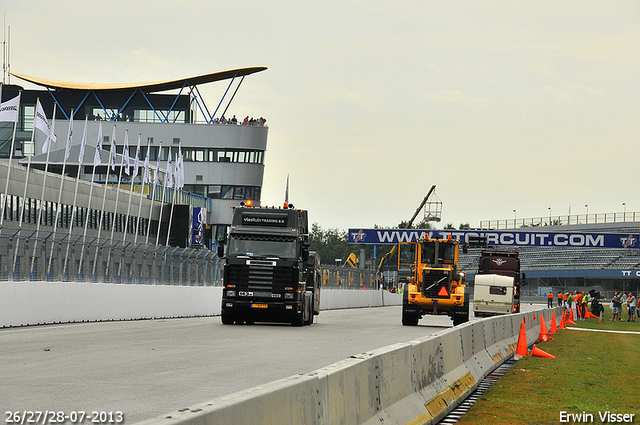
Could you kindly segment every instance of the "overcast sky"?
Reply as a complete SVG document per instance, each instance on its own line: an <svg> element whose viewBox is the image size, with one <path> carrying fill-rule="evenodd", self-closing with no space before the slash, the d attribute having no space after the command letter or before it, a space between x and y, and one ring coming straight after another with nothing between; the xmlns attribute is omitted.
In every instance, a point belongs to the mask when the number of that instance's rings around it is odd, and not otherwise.
<svg viewBox="0 0 640 425"><path fill-rule="evenodd" d="M246 78L227 115L266 117L269 128L262 204L270 205L283 203L286 175L290 174L290 202L309 211L310 219L325 228L347 229L394 225L409 219L433 183L443 204L441 228L445 223L479 225L480 220L534 217L573 214L610 212L640 211L640 2L634 1L353 1L171 1L1 0L6 28L10 27L11 71L54 80L107 83L163 81L242 67L265 66L269 69ZM210 108L215 108L227 84L219 83L199 87ZM11 82L33 87L12 77Z"/></svg>

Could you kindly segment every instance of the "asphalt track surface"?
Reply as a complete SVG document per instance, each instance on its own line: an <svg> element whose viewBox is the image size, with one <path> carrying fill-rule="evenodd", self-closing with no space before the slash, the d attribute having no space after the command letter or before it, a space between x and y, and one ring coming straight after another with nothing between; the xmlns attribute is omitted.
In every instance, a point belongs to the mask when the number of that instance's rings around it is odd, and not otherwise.
<svg viewBox="0 0 640 425"><path fill-rule="evenodd" d="M416 327L401 326L401 307L383 307L345 310L322 311L313 325L299 328L281 324L222 325L218 317L69 324L0 329L0 411L6 424L9 411L111 412L119 411L124 413L126 423L130 424L299 373L307 373L357 354L401 342L406 342L453 326L448 316L425 316Z"/></svg>
<svg viewBox="0 0 640 425"><path fill-rule="evenodd" d="M222 325L219 317L67 324L0 329L0 412L6 425L9 411L61 411L67 414L74 412L124 412L125 423L131 424L279 379L316 370L354 355L397 343L403 343L452 327L451 320L446 316L425 316L416 327L401 326L401 306L391 307L322 311L312 326L298 327L278 324ZM523 312L534 308L523 305Z"/></svg>

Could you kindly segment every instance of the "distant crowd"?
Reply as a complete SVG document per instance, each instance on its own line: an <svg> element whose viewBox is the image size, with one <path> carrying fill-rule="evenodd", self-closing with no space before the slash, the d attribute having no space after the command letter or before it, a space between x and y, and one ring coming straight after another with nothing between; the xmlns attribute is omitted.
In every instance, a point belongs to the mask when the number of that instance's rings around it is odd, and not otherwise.
<svg viewBox="0 0 640 425"><path fill-rule="evenodd" d="M571 310L575 313L574 316L579 320L585 320L588 305L591 304L591 313L597 316L604 310L598 299L599 295L595 297L590 293L575 291L573 293L569 292L559 292L557 295L557 306L564 306L566 310ZM638 294L638 298L632 293L615 292L611 300L610 307L612 314L610 321L625 321L623 317L625 310L624 305L627 307L626 321L631 322L635 322L638 316L637 305L640 294ZM549 292L548 297L548 308L553 307L554 296L553 292Z"/></svg>
<svg viewBox="0 0 640 425"><path fill-rule="evenodd" d="M256 119L252 117L246 116L241 124L244 125L255 125L264 126L266 123L266 119L262 117ZM214 117L213 124L228 124L237 125L239 122L235 115L229 119L225 118L224 115L219 119Z"/></svg>

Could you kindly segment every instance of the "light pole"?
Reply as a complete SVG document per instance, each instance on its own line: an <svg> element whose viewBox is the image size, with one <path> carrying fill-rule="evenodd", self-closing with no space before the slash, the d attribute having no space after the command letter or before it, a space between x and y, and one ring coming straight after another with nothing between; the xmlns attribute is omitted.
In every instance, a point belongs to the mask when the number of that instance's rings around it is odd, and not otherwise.
<svg viewBox="0 0 640 425"><path fill-rule="evenodd" d="M626 222L626 203L622 203L624 209L623 216L623 221Z"/></svg>
<svg viewBox="0 0 640 425"><path fill-rule="evenodd" d="M552 225L551 218L551 207L548 207L549 213L549 223L550 227Z"/></svg>
<svg viewBox="0 0 640 425"><path fill-rule="evenodd" d="M588 204L585 204L586 211L586 215L585 220L588 225Z"/></svg>
<svg viewBox="0 0 640 425"><path fill-rule="evenodd" d="M513 209L514 217L514 229L516 226L517 217L516 213L516 209Z"/></svg>

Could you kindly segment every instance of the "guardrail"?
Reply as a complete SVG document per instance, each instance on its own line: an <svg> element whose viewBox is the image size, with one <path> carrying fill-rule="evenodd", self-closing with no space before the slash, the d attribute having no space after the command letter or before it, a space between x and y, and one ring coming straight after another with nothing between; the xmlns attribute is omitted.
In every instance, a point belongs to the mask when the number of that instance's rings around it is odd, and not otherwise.
<svg viewBox="0 0 640 425"><path fill-rule="evenodd" d="M521 320L525 319L528 345L538 340L541 313L549 323L553 310L560 316L561 308L557 308L478 320L452 328L422 339L394 345L358 355L310 373L293 376L144 421L138 425L175 425L258 423L279 425L284 423L354 425L421 423L425 424L436 423L452 410L476 388L480 381L514 354L517 344Z"/></svg>
<svg viewBox="0 0 640 425"><path fill-rule="evenodd" d="M529 218L498 219L496 220L480 220L480 229L488 230L511 229L533 227L567 225L613 223L636 222L640 217L640 212L625 212L599 213L591 213L568 215L545 216Z"/></svg>

